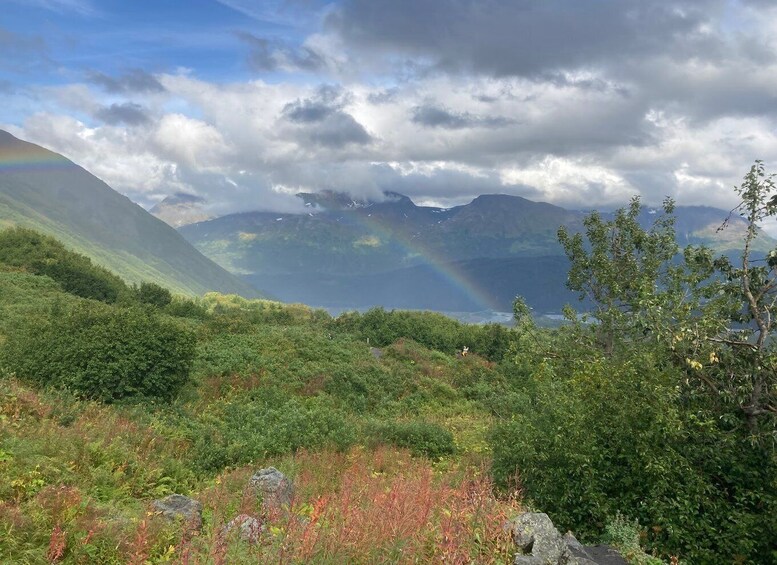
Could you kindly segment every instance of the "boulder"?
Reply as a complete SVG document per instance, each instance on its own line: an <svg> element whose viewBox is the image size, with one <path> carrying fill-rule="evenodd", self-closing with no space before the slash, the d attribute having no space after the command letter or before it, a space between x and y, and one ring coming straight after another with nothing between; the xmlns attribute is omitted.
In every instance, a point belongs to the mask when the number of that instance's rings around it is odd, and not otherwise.
<svg viewBox="0 0 777 565"><path fill-rule="evenodd" d="M224 533L228 534L232 531L237 531L240 539L252 544L257 542L261 534L265 528L257 518L244 514L240 514L228 523L224 528Z"/></svg>
<svg viewBox="0 0 777 565"><path fill-rule="evenodd" d="M515 565L627 565L626 561L613 549L607 546L583 546L570 531L562 536L545 513L524 513L515 518L508 523L514 541L518 547L519 551L514 560Z"/></svg>
<svg viewBox="0 0 777 565"><path fill-rule="evenodd" d="M248 485L253 488L262 495L264 503L271 505L288 506L291 502L294 491L291 481L282 473L273 467L269 467L257 471L251 478Z"/></svg>
<svg viewBox="0 0 777 565"><path fill-rule="evenodd" d="M515 565L553 565L570 563L570 554L566 543L546 513L523 513L511 521L509 525L514 542L518 546L519 552L514 561Z"/></svg>
<svg viewBox="0 0 777 565"><path fill-rule="evenodd" d="M156 513L171 521L185 522L187 529L199 531L202 527L202 504L196 500L180 494L172 494L162 499L154 500L151 505Z"/></svg>

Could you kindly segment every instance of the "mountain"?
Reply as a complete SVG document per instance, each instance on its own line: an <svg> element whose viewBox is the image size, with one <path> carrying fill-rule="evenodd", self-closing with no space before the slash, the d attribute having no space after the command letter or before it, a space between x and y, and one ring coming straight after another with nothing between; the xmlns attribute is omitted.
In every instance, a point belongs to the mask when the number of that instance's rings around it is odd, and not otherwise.
<svg viewBox="0 0 777 565"><path fill-rule="evenodd" d="M203 253L232 272L239 274L256 287L265 289L281 299L331 307L366 307L376 305L399 308L426 308L451 311L510 310L515 295L522 295L532 307L542 312L557 312L566 303L574 303L577 297L565 288L568 262L556 238L559 225L574 231L582 231L585 213L515 196L492 194L479 196L468 204L447 209L417 206L408 197L388 191L379 201L361 201L344 194L328 191L314 194L299 194L308 209L308 214L283 214L260 212L234 214L182 227L178 230ZM719 209L698 206L675 208L678 244L706 244L721 252L731 251L741 242L745 223L738 216L731 219L729 228L723 232L716 231L729 214ZM650 226L660 210L645 208L639 219L644 226ZM762 247L775 243L761 240Z"/></svg>
<svg viewBox="0 0 777 565"><path fill-rule="evenodd" d="M257 291L201 254L172 228L111 188L99 179L61 155L19 139L4 131L0 131L0 228L18 224L52 235L74 250L84 254L131 282L152 281L184 294L201 294L210 290L256 296Z"/></svg>
<svg viewBox="0 0 777 565"><path fill-rule="evenodd" d="M148 212L175 228L189 224L209 220L212 216L203 210L204 199L198 196L186 193L179 192L169 196L151 208Z"/></svg>

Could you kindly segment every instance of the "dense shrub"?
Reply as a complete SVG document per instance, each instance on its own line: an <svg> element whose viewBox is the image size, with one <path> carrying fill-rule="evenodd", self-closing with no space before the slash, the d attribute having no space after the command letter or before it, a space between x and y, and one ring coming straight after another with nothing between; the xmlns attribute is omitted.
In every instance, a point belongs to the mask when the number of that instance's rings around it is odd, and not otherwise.
<svg viewBox="0 0 777 565"><path fill-rule="evenodd" d="M195 350L194 336L173 322L138 307L120 309L93 303L83 303L66 311L55 308L48 318L31 320L9 336L2 353L5 368L20 377L40 384L67 388L80 396L110 402L129 397L141 396L171 399L187 381Z"/></svg>
<svg viewBox="0 0 777 565"><path fill-rule="evenodd" d="M373 442L392 445L410 450L413 455L437 458L453 454L455 450L454 438L450 432L437 424L420 421L401 422L381 421L374 421L367 426L365 432Z"/></svg>
<svg viewBox="0 0 777 565"><path fill-rule="evenodd" d="M170 303L164 307L164 312L172 316L200 320L206 319L208 315L206 310L197 300L180 297L173 297Z"/></svg>
<svg viewBox="0 0 777 565"><path fill-rule="evenodd" d="M138 286L133 287L134 293L140 303L155 306L159 308L163 308L172 302L172 295L169 290L155 283L146 282L143 282Z"/></svg>
<svg viewBox="0 0 777 565"><path fill-rule="evenodd" d="M760 556L760 562L768 562L768 539L777 539L777 521L773 518L776 501L774 456L764 450L750 448L744 438L699 405L680 398L677 370L647 354L639 355L635 353L625 360L593 360L578 363L576 367L538 370L526 384L522 393L513 396L512 416L497 425L493 434L494 470L497 480L505 486L517 472L527 495L563 529L571 529L587 541L596 541L618 511L645 526L647 545L667 557L675 554L693 563L736 561L738 556Z"/></svg>
<svg viewBox="0 0 777 565"><path fill-rule="evenodd" d="M191 456L203 470L216 470L224 467L258 461L270 456L292 453L302 448L311 449L335 448L342 451L356 442L356 428L345 414L324 398L302 399L288 396L285 392L269 389L241 398L236 398L222 406L217 419L191 423L193 449Z"/></svg>
<svg viewBox="0 0 777 565"><path fill-rule="evenodd" d="M343 314L330 324L337 330L355 334L372 345L383 347L391 344L402 338L411 339L429 348L452 354L466 346L473 352L492 360L501 360L510 344L510 330L498 324L476 325L465 324L439 313L395 310L387 311L382 308L373 308L362 314L358 312L350 312Z"/></svg>
<svg viewBox="0 0 777 565"><path fill-rule="evenodd" d="M106 269L93 264L89 258L67 250L59 241L26 228L13 228L0 232L0 262L14 267L22 267L35 274L46 275L58 282L64 291L74 295L110 303L116 302L120 295L128 290L123 280Z"/></svg>

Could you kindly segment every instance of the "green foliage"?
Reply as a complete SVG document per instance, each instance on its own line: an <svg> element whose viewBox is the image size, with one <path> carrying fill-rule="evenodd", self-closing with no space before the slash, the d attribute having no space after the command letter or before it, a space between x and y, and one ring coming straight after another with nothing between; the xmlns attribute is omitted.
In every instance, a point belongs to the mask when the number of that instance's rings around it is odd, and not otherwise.
<svg viewBox="0 0 777 565"><path fill-rule="evenodd" d="M142 304L148 304L162 309L172 303L172 295L169 290L155 283L143 282L138 286L134 286L133 291L138 301Z"/></svg>
<svg viewBox="0 0 777 565"><path fill-rule="evenodd" d="M423 421L376 421L369 424L366 430L366 434L373 442L394 445L398 447L408 449L414 456L424 456L434 459L450 455L455 452L455 445L453 435L446 429L436 424Z"/></svg>
<svg viewBox="0 0 777 565"><path fill-rule="evenodd" d="M354 444L357 436L356 428L345 413L323 398L302 399L291 397L278 390L267 389L241 398L236 398L220 407L216 414L211 414L206 421L191 422L192 458L201 469L211 471L264 459L270 456L292 453L302 448L321 449L333 447L342 451Z"/></svg>
<svg viewBox="0 0 777 565"><path fill-rule="evenodd" d="M773 455L744 448L707 412L682 405L676 384L681 374L662 360L646 353L623 360L604 359L583 363L571 370L562 367L534 376L514 405L511 419L496 425L492 439L495 475L502 484L507 484L516 471L527 494L563 528L568 528L591 542L601 535L609 519L619 511L635 517L648 528L648 546L666 555L679 555L695 562L710 562L721 556L764 555L766 548L762 540L773 539L777 532L770 516L775 504Z"/></svg>
<svg viewBox="0 0 777 565"><path fill-rule="evenodd" d="M384 347L393 343L402 338L411 339L429 348L452 354L466 346L473 352L493 361L500 360L509 345L510 333L508 329L498 324L476 325L467 325L439 313L392 310L388 312L381 308L372 308L363 314L356 312L349 312L341 315L331 324L335 330L355 334L376 347Z"/></svg>
<svg viewBox="0 0 777 565"><path fill-rule="evenodd" d="M517 471L528 495L565 528L570 528L592 541L603 533L609 520L620 511L644 525L647 546L664 557L674 555L691 562L773 562L776 556L766 540L777 539L777 453L774 446L777 417L777 359L772 332L777 284L776 262L758 262L753 250L760 224L777 212L777 188L760 163L754 164L738 191L746 226L739 264L724 256L715 260L706 248L687 248L681 255L675 242L671 201L651 228L644 230L637 221L641 206L637 199L608 222L595 213L585 219L585 233L571 235L562 229L559 236L571 263L569 286L593 304L591 323L583 323L572 309L567 310L568 325L552 333L540 332L517 303L517 339L511 352L516 366L509 402L497 406L511 420L498 423L492 436L495 474L503 484Z"/></svg>
<svg viewBox="0 0 777 565"><path fill-rule="evenodd" d="M633 565L662 565L663 561L645 554L640 545L640 538L642 533L638 521L628 521L621 513L616 513L615 517L606 525L603 542L614 547Z"/></svg>
<svg viewBox="0 0 777 565"><path fill-rule="evenodd" d="M85 298L89 298L110 303L116 302L121 294L127 292L127 287L121 279L104 268L94 265L88 257L69 251L55 239L24 228L13 228L0 232L0 263L15 267L24 268L35 274L48 276L59 283L64 291Z"/></svg>
<svg viewBox="0 0 777 565"><path fill-rule="evenodd" d="M64 311L53 310L48 318L32 319L10 335L2 352L3 364L7 370L21 378L44 385L66 388L81 396L111 402L126 398L142 396L168 400L175 396L188 379L195 348L194 335L174 322L137 307L118 309L91 303L83 303Z"/></svg>

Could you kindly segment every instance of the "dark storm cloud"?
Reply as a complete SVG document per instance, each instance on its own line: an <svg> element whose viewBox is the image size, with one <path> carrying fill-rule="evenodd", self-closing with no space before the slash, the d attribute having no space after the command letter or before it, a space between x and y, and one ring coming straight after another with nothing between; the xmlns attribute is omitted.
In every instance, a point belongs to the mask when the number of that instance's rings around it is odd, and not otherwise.
<svg viewBox="0 0 777 565"><path fill-rule="evenodd" d="M345 0L341 8L328 17L326 25L354 46L370 52L384 51L429 59L434 67L443 70L484 73L499 76L537 76L549 71L606 66L617 60L629 60L659 53L671 53L677 57L700 57L707 59L722 56L722 42L699 31L723 4L723 0L659 0L648 2L641 0L556 0L539 2L535 0L461 0L454 2L441 2L437 0Z"/></svg>
<svg viewBox="0 0 777 565"><path fill-rule="evenodd" d="M246 32L238 32L236 36L249 46L248 64L255 71L274 71L283 67L306 71L315 71L324 67L325 61L313 50L303 45L296 48L281 40L258 37Z"/></svg>
<svg viewBox="0 0 777 565"><path fill-rule="evenodd" d="M100 108L95 114L96 117L108 124L114 125L122 123L129 125L138 125L147 123L151 120L142 106L134 103L127 102L120 104L114 104Z"/></svg>
<svg viewBox="0 0 777 565"><path fill-rule="evenodd" d="M94 71L87 74L87 80L99 86L109 93L119 94L124 93L161 93L166 91L163 85L151 74L139 69L132 69L118 76L114 77L105 74L101 72Z"/></svg>
<svg viewBox="0 0 777 565"><path fill-rule="evenodd" d="M432 105L424 105L416 107L412 110L412 115L411 120L415 123L423 126L450 129L483 128L497 128L507 126L515 121L502 117L484 117L473 115L467 112L463 113L453 112L444 108Z"/></svg>
<svg viewBox="0 0 777 565"><path fill-rule="evenodd" d="M284 108L283 112L286 118L291 121L297 123L310 123L321 122L334 112L340 110L327 105L324 101L305 100L287 104Z"/></svg>
<svg viewBox="0 0 777 565"><path fill-rule="evenodd" d="M284 108L282 114L285 120L299 127L299 139L310 141L317 145L332 148L341 148L350 144L364 145L371 142L372 138L363 126L344 110L350 98L348 94L338 87L326 85L319 88L313 97L288 103Z"/></svg>

